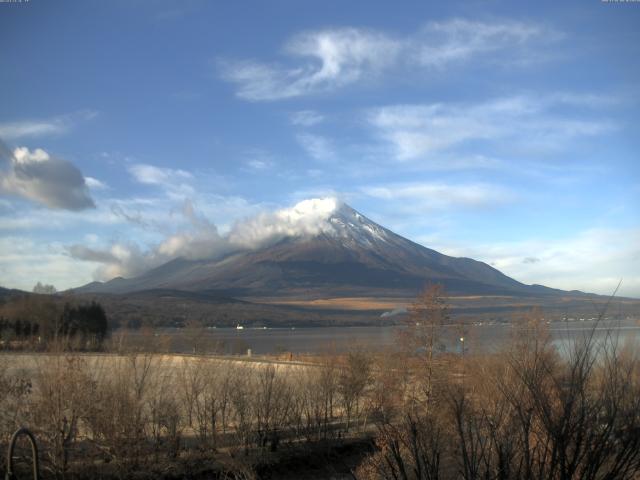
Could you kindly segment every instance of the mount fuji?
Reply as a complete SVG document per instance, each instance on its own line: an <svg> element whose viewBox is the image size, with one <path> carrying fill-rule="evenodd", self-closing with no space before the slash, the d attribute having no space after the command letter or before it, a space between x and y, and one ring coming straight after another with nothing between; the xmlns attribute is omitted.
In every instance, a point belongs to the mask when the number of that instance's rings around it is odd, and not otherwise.
<svg viewBox="0 0 640 480"><path fill-rule="evenodd" d="M79 293L99 293L120 294L158 289L204 294L211 292L237 297L255 298L274 297L319 298L361 296L412 297L427 283L441 283L450 295L482 295L547 296L565 292L537 285L526 285L511 278L485 263L468 258L451 257L413 242L381 226L342 202L330 198L304 201L259 223L246 225L231 232L226 240L230 246L223 255L211 258L194 258L179 257L133 278L116 278L104 283L94 282L74 290Z"/></svg>

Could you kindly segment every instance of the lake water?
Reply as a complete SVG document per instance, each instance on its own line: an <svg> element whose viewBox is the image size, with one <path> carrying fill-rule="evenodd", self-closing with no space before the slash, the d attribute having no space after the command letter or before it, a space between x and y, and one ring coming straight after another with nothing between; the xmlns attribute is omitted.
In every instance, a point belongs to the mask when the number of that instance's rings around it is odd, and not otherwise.
<svg viewBox="0 0 640 480"><path fill-rule="evenodd" d="M398 341L399 333L406 327L397 326L393 327L341 327L248 329L222 328L191 331L183 329L163 329L156 332L152 341L175 353L191 353L195 347L199 353L245 354L249 348L253 354L294 353L304 353L343 352L358 348L380 350L394 346ZM634 319L621 320L561 322L547 325L553 342L561 351L565 350L574 342L592 334L596 341L615 340L620 344L640 341L640 323ZM464 336L465 351L474 352L491 351L499 348L516 335L522 335L521 331L507 324L468 325L463 333L457 325L444 327L441 334L441 349L460 353L462 344L459 337ZM148 341L141 332L129 334L129 342Z"/></svg>

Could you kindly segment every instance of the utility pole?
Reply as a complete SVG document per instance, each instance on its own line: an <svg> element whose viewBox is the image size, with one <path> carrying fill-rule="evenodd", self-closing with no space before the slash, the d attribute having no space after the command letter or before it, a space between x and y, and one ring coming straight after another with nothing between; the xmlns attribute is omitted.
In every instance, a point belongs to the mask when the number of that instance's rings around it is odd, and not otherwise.
<svg viewBox="0 0 640 480"><path fill-rule="evenodd" d="M460 340L461 346L462 366L462 374L461 381L464 386L465 366L464 360L465 352L465 343L464 345L465 337L461 335Z"/></svg>

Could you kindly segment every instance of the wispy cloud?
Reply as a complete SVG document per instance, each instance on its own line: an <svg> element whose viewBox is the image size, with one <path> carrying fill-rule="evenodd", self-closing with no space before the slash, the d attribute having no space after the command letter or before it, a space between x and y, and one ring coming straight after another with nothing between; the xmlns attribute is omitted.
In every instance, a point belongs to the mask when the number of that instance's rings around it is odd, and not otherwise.
<svg viewBox="0 0 640 480"><path fill-rule="evenodd" d="M90 120L97 116L97 112L89 110L83 110L69 114L53 117L46 119L34 119L10 122L0 123L0 138L9 141L19 140L25 138L33 138L51 135L58 135L66 133L72 129L77 123Z"/></svg>
<svg viewBox="0 0 640 480"><path fill-rule="evenodd" d="M569 111L553 112L553 107L569 102L589 107L593 102L592 98L575 96L566 98L559 96L537 97L521 95L495 99L487 102L467 104L448 104L442 103L387 106L369 111L368 120L380 137L392 146L394 156L399 160L410 160L441 151L472 141L500 141L507 140L517 145L527 145L551 149L580 137L599 135L615 128L615 123L599 116L572 115Z"/></svg>
<svg viewBox="0 0 640 480"><path fill-rule="evenodd" d="M551 30L538 25L508 20L489 22L470 21L462 19L452 19L447 21L430 23L411 35L400 37L379 31L354 28L332 29L300 33L289 40L285 46L284 51L291 61L284 64L270 64L252 60L236 61L225 60L219 62L222 78L236 85L238 96L250 101L266 101L279 100L330 91L358 82L368 80L391 69L408 68L441 69L451 65L503 50L509 53L501 58L522 63L524 58L531 58L531 54L524 56L523 51L535 41L549 42L560 37Z"/></svg>
<svg viewBox="0 0 640 480"><path fill-rule="evenodd" d="M532 42L538 40L548 41L559 38L559 34L546 27L540 25L509 20L498 22L490 22L472 21L459 18L441 22L433 22L427 25L416 37L413 41L415 48L415 57L418 63L426 67L444 68L452 64L463 62L482 55L495 54L499 51L503 51L507 55L495 55L491 61L510 62L523 62L524 49Z"/></svg>
<svg viewBox="0 0 640 480"><path fill-rule="evenodd" d="M303 111L298 111L291 114L290 120L293 125L307 127L313 126L323 122L324 120L324 116L316 111L310 110L301 110Z"/></svg>
<svg viewBox="0 0 640 480"><path fill-rule="evenodd" d="M314 158L315 160L324 161L333 159L335 155L333 147L330 140L322 136L314 134L305 133L297 135L298 142L310 157Z"/></svg>
<svg viewBox="0 0 640 480"><path fill-rule="evenodd" d="M162 168L147 164L135 164L129 168L129 170L135 178L135 179L141 183L155 185L164 185L171 183L177 179L190 179L194 177L189 172L179 169Z"/></svg>
<svg viewBox="0 0 640 480"><path fill-rule="evenodd" d="M285 47L285 52L292 57L312 60L290 67L272 65L251 61L221 61L222 77L238 86L237 95L248 100L279 100L334 89L358 81L365 73L369 76L381 71L394 62L400 50L401 43L382 33L352 28L302 33L292 38Z"/></svg>
<svg viewBox="0 0 640 480"><path fill-rule="evenodd" d="M491 207L511 202L516 198L516 194L505 188L497 185L481 183L455 184L422 182L420 183L402 183L380 186L369 186L361 187L360 191L367 196L388 201L395 201L400 205L410 204L412 212L420 212L452 208L482 208Z"/></svg>
<svg viewBox="0 0 640 480"><path fill-rule="evenodd" d="M162 188L171 196L178 198L192 195L196 192L190 184L194 177L191 173L181 169L175 169L159 167L148 164L135 164L127 168L136 181L143 184L157 186Z"/></svg>
<svg viewBox="0 0 640 480"><path fill-rule="evenodd" d="M253 173L258 173L272 170L278 163L274 155L266 149L258 148L248 148L242 152L244 166L241 170Z"/></svg>

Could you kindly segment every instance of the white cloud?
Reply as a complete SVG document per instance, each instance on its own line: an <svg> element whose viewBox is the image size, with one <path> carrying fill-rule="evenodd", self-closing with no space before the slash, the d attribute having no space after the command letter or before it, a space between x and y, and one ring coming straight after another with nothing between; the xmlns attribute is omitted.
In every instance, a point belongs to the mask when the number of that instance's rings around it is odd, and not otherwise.
<svg viewBox="0 0 640 480"><path fill-rule="evenodd" d="M302 33L292 38L285 47L285 52L293 57L312 60L292 67L272 66L250 61L222 63L223 77L238 86L237 96L249 100L274 100L290 98L317 92L328 91L356 82L364 76L374 75L394 63L400 49L400 42L382 33L351 28Z"/></svg>
<svg viewBox="0 0 640 480"><path fill-rule="evenodd" d="M147 164L135 164L127 168L136 181L143 184L158 186L164 189L170 197L179 199L194 195L195 191L189 182L194 178L192 174L184 170L158 167Z"/></svg>
<svg viewBox="0 0 640 480"><path fill-rule="evenodd" d="M234 225L228 235L229 242L240 247L254 249L290 236L313 235L332 228L328 220L330 216L340 204L335 198L322 198L305 200L298 203L295 206L267 213L262 213L252 218L238 222Z"/></svg>
<svg viewBox="0 0 640 480"><path fill-rule="evenodd" d="M298 111L291 114L290 120L293 125L307 127L313 126L322 123L324 120L324 116L316 111L310 110L301 110L303 111Z"/></svg>
<svg viewBox="0 0 640 480"><path fill-rule="evenodd" d="M87 186L91 189L98 190L103 190L108 188L108 186L103 182L93 177L87 176L85 178L85 182Z"/></svg>
<svg viewBox="0 0 640 480"><path fill-rule="evenodd" d="M58 122L52 121L23 121L21 122L13 122L0 124L0 137L9 140L14 140L26 137L33 137L63 133L67 131L67 126Z"/></svg>
<svg viewBox="0 0 640 480"><path fill-rule="evenodd" d="M523 51L517 47L522 47L532 40L541 39L550 40L550 37L558 35L538 25L508 20L494 23L467 20L463 19L453 19L447 21L429 23L418 36L421 41L415 41L416 49L416 58L422 66L442 68L451 64L468 60L473 57L502 50L511 52L514 58L507 58L509 62L521 57Z"/></svg>
<svg viewBox="0 0 640 480"><path fill-rule="evenodd" d="M166 185L173 182L177 179L190 179L193 177L190 173L180 169L162 168L146 164L135 164L130 167L129 170L138 182L145 184L158 185Z"/></svg>
<svg viewBox="0 0 640 480"><path fill-rule="evenodd" d="M297 135L298 142L307 153L308 155L317 160L323 161L332 159L335 156L332 144L328 139L322 136L314 134L305 133Z"/></svg>
<svg viewBox="0 0 640 480"><path fill-rule="evenodd" d="M242 168L246 171L257 172L269 170L273 168L277 164L276 159L273 154L266 150L258 148L248 148L242 153L245 158L244 162L245 168Z"/></svg>
<svg viewBox="0 0 640 480"><path fill-rule="evenodd" d="M96 207L87 188L87 183L81 172L70 162L52 157L42 149L36 149L32 151L25 147L20 147L11 152L3 143L0 147L0 194L14 195L20 197L25 198L53 209L80 210Z"/></svg>
<svg viewBox="0 0 640 480"><path fill-rule="evenodd" d="M269 64L252 61L224 61L220 63L223 78L237 85L237 96L247 100L258 101L278 100L330 91L361 81L367 81L383 72L408 66L429 69L441 69L452 64L470 60L484 54L500 51L507 52L501 57L504 62L525 63L536 56L542 56L538 51L535 55L525 49L536 41L549 42L558 38L557 33L538 25L508 20L491 22L470 21L462 19L454 19L443 22L431 22L417 32L400 38L378 31L353 28L331 29L301 33L293 37L286 45L284 51L293 61L291 65Z"/></svg>
<svg viewBox="0 0 640 480"><path fill-rule="evenodd" d="M409 160L449 149L471 141L508 141L517 145L531 145L541 148L556 148L575 138L598 135L612 130L615 126L607 119L572 116L568 113L554 113L550 111L552 107L563 100L558 97L537 97L522 95L495 99L487 102L470 104L442 104L395 105L370 110L368 120L380 137L391 145L395 157L399 160ZM585 99L583 105L589 104L589 99Z"/></svg>
<svg viewBox="0 0 640 480"><path fill-rule="evenodd" d="M66 133L72 129L78 122L90 120L97 116L97 112L88 110L84 110L68 114L54 117L47 119L38 119L0 123L0 138L6 140L17 140L29 137L31 138L52 135L58 135Z"/></svg>
<svg viewBox="0 0 640 480"><path fill-rule="evenodd" d="M189 259L211 258L224 252L230 250L228 243L218 232L216 225L211 222L197 211L190 200L186 200L183 205L182 214L192 227L190 231L177 233L170 236L161 243L158 248L158 253L169 258L183 257Z"/></svg>
<svg viewBox="0 0 640 480"><path fill-rule="evenodd" d="M496 185L479 183L461 184L432 183L424 182L422 183L401 183L382 186L373 186L361 187L361 192L370 197L390 201L396 201L404 205L410 205L411 211L428 211L459 207L474 208L485 208L512 202L516 197L511 191Z"/></svg>
<svg viewBox="0 0 640 480"><path fill-rule="evenodd" d="M37 148L31 152L29 150L27 147L19 147L14 150L13 155L13 161L17 164L25 165L31 163L35 163L46 162L50 160L50 157L48 153L41 149Z"/></svg>

